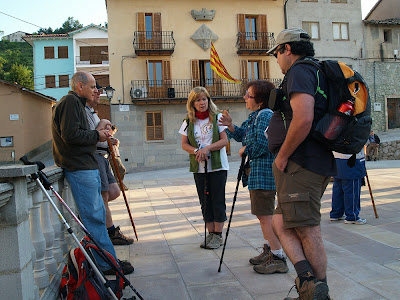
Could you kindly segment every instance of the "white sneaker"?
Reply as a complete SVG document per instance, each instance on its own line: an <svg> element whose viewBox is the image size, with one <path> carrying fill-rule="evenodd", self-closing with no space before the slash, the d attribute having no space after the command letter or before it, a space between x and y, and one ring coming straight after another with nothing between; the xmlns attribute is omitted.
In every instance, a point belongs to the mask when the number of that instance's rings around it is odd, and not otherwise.
<svg viewBox="0 0 400 300"><path fill-rule="evenodd" d="M209 233L206 238L206 245L208 245L212 239L214 234L215 233ZM204 241L203 241L200 246L201 248L205 248L205 246Z"/></svg>
<svg viewBox="0 0 400 300"><path fill-rule="evenodd" d="M347 220L344 221L345 224L350 224L363 225L367 223L366 219L360 218L359 219L351 221Z"/></svg>

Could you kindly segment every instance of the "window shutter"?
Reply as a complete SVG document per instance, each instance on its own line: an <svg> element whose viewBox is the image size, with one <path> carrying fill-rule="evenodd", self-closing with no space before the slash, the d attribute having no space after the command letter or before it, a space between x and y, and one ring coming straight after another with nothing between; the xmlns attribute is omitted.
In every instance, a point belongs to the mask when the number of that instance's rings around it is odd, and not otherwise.
<svg viewBox="0 0 400 300"><path fill-rule="evenodd" d="M333 36L334 40L336 40L340 39L340 31L339 24L335 23L334 25L333 23Z"/></svg>
<svg viewBox="0 0 400 300"><path fill-rule="evenodd" d="M161 112L155 112L154 115L154 126L155 124L154 131L154 138L157 140L162 140L163 138L163 133L162 120L162 116Z"/></svg>
<svg viewBox="0 0 400 300"><path fill-rule="evenodd" d="M146 139L149 140L163 140L163 133L162 116L162 112L146 112Z"/></svg>
<svg viewBox="0 0 400 300"><path fill-rule="evenodd" d="M54 57L54 47L44 47L44 58L47 59L53 59Z"/></svg>
<svg viewBox="0 0 400 300"><path fill-rule="evenodd" d="M348 33L348 28L346 23L342 23L341 26L341 39L346 40L350 39L349 38Z"/></svg>
<svg viewBox="0 0 400 300"><path fill-rule="evenodd" d="M240 73L241 79L247 80L248 78L248 60L240 60L240 69L241 67Z"/></svg>
<svg viewBox="0 0 400 300"><path fill-rule="evenodd" d="M166 60L163 60L162 63L162 69L163 75L162 73L163 78L161 79L166 80L171 80L171 74L170 65L170 61Z"/></svg>
<svg viewBox="0 0 400 300"><path fill-rule="evenodd" d="M266 33L267 31L267 15L262 15L264 14L260 15L259 14L259 18L258 27L259 25L258 31L261 32Z"/></svg>
<svg viewBox="0 0 400 300"><path fill-rule="evenodd" d="M145 31L145 13L138 12L137 15L137 31Z"/></svg>
<svg viewBox="0 0 400 300"><path fill-rule="evenodd" d="M149 60L146 60L146 68L147 80L152 80L155 78L150 78L149 75Z"/></svg>
<svg viewBox="0 0 400 300"><path fill-rule="evenodd" d="M267 61L261 61L261 73L260 75L261 79L269 79L269 62Z"/></svg>
<svg viewBox="0 0 400 300"><path fill-rule="evenodd" d="M153 31L159 31L163 30L161 28L161 13L154 13L153 16Z"/></svg>
<svg viewBox="0 0 400 300"><path fill-rule="evenodd" d="M68 46L59 46L58 49L58 58L68 58Z"/></svg>
<svg viewBox="0 0 400 300"><path fill-rule="evenodd" d="M199 86L200 84L199 64L199 60L191 60L191 68L192 78L193 86Z"/></svg>
<svg viewBox="0 0 400 300"><path fill-rule="evenodd" d="M244 32L242 33L246 32L245 23L245 15L243 14L239 14L237 15L238 19L238 31L240 32Z"/></svg>
<svg viewBox="0 0 400 300"><path fill-rule="evenodd" d="M311 31L311 37L314 39L319 39L319 24L317 23L310 23Z"/></svg>
<svg viewBox="0 0 400 300"><path fill-rule="evenodd" d="M45 76L45 84L46 88L54 88L56 87L55 82L55 76L53 75L47 75L49 76Z"/></svg>
<svg viewBox="0 0 400 300"><path fill-rule="evenodd" d="M59 75L59 86L60 88L65 87L69 87L69 76L67 75Z"/></svg>

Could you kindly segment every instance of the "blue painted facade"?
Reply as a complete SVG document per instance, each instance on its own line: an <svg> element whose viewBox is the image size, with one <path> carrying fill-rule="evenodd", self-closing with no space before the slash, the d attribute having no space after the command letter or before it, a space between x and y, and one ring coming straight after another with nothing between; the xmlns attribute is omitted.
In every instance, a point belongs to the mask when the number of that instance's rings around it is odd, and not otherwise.
<svg viewBox="0 0 400 300"><path fill-rule="evenodd" d="M72 37L64 37L58 38L51 38L47 39L43 38L33 40L33 45L34 49L33 53L34 67L34 90L59 100L68 93L71 87L59 87L59 75L68 75L68 83L70 86L70 80L74 72L74 54L73 41ZM50 76L55 75L55 88L46 88L45 76ZM58 58L58 47L68 46L68 58ZM48 59L45 58L45 47L54 47L54 58Z"/></svg>

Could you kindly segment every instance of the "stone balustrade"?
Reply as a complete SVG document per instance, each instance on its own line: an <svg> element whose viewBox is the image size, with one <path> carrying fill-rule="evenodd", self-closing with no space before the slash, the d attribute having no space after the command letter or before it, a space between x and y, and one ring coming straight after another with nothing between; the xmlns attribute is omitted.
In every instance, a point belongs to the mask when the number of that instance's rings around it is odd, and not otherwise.
<svg viewBox="0 0 400 300"><path fill-rule="evenodd" d="M58 299L61 275L65 262L66 253L75 246L71 236L66 231L48 197L52 200L77 235L82 235L77 224L60 202L50 191L46 194L41 190L36 181L32 180L29 175L37 171L37 166L11 165L7 166L0 166L0 238L1 242L0 261L0 299L50 299ZM76 211L71 192L64 179L62 169L55 167L51 167L44 170L55 191L61 195L72 211Z"/></svg>

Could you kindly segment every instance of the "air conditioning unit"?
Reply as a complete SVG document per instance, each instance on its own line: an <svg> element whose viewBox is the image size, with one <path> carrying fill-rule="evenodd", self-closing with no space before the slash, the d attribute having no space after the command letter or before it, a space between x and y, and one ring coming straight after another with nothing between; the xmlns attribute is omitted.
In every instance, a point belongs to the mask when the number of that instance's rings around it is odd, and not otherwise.
<svg viewBox="0 0 400 300"><path fill-rule="evenodd" d="M140 86L142 87L132 87L131 90L131 98L147 98L147 90L145 86Z"/></svg>

